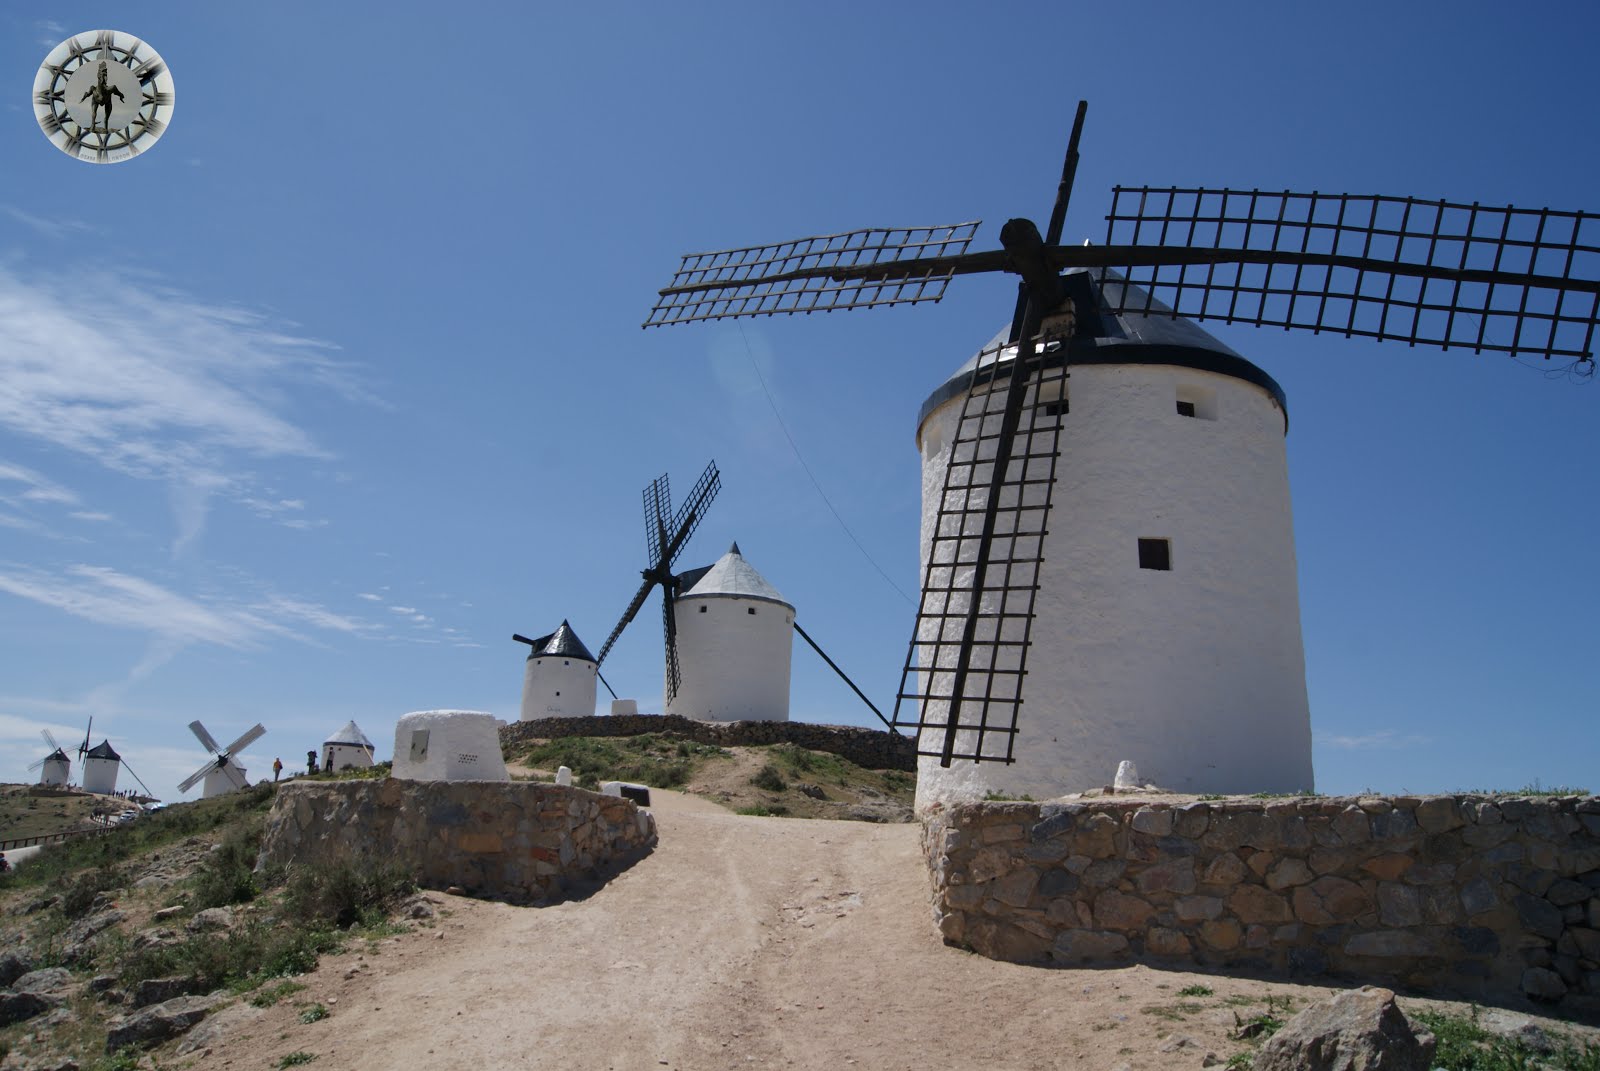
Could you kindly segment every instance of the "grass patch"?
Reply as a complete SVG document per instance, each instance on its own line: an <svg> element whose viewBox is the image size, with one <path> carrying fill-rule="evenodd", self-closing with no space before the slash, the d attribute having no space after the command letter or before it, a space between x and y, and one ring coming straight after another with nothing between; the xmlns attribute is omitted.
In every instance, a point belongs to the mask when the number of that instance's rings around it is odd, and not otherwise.
<svg viewBox="0 0 1600 1071"><path fill-rule="evenodd" d="M298 1018L301 1023L308 1024L319 1021L328 1017L330 1013L326 1006L319 1002L312 1004L300 1012Z"/></svg>
<svg viewBox="0 0 1600 1071"><path fill-rule="evenodd" d="M1173 1005L1159 1005L1147 1006L1140 1009L1143 1014L1174 1021L1183 1021L1186 1017L1202 1010L1202 1005L1190 1002L1179 1002Z"/></svg>
<svg viewBox="0 0 1600 1071"><path fill-rule="evenodd" d="M757 804L736 808L735 813L739 815L761 817L781 817L789 814L788 808L781 804Z"/></svg>
<svg viewBox="0 0 1600 1071"><path fill-rule="evenodd" d="M264 830L264 816L252 813L236 826L230 829L216 848L206 856L190 879L190 906L197 910L250 902L261 892L254 868Z"/></svg>
<svg viewBox="0 0 1600 1071"><path fill-rule="evenodd" d="M702 762L729 756L724 749L691 741L671 733L651 733L632 737L610 738L564 737L530 745L508 757L527 765L543 769L553 769L564 764L572 770L575 784L595 790L603 779L629 781L662 788L677 788L689 782L696 767Z"/></svg>
<svg viewBox="0 0 1600 1071"><path fill-rule="evenodd" d="M304 1065L313 1062L317 1057L313 1054L302 1051L297 1051L286 1055L279 1060L276 1066L281 1069Z"/></svg>
<svg viewBox="0 0 1600 1071"><path fill-rule="evenodd" d="M285 980L274 984L263 986L250 998L249 1003L255 1007L262 1008L272 1007L282 999L307 988L304 983L292 980Z"/></svg>
<svg viewBox="0 0 1600 1071"><path fill-rule="evenodd" d="M1013 801L1028 802L1035 802L1033 797L1027 794L1019 795L1013 795L992 791L987 791L984 797L984 801L989 802L1009 802Z"/></svg>
<svg viewBox="0 0 1600 1071"><path fill-rule="evenodd" d="M789 787L788 783L777 766L770 762L763 765L760 769L750 780L751 784L766 791L779 792L785 791Z"/></svg>
<svg viewBox="0 0 1600 1071"><path fill-rule="evenodd" d="M1204 997L1213 995L1213 990L1209 987L1202 984L1193 984L1180 989L1177 994L1181 997Z"/></svg>
<svg viewBox="0 0 1600 1071"><path fill-rule="evenodd" d="M173 805L99 835L76 838L48 846L26 865L0 875L0 895L11 889L45 886L61 890L79 871L110 868L129 859L192 836L208 833L231 823L243 815L268 812L277 787L268 783L218 797Z"/></svg>
<svg viewBox="0 0 1600 1071"><path fill-rule="evenodd" d="M1538 1053L1519 1040L1494 1034L1479 1025L1477 1009L1473 1008L1470 1017L1434 1012L1417 1012L1409 1017L1415 1027L1425 1028L1434 1034L1438 1043L1432 1066L1446 1071L1600 1071L1600 1046L1592 1042L1576 1042L1566 1036L1552 1035L1551 1040L1556 1047L1553 1053Z"/></svg>

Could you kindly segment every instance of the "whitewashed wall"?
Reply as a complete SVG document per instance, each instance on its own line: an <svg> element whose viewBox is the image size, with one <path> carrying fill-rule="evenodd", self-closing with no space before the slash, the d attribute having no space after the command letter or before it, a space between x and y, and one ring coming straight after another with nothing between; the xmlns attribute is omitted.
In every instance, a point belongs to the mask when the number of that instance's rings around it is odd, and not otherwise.
<svg viewBox="0 0 1600 1071"><path fill-rule="evenodd" d="M1038 597L1013 766L957 760L948 770L929 757L920 761L917 805L982 797L989 792L1042 799L1110 784L1120 759L1135 760L1143 780L1185 793L1292 791L1312 788L1311 746L1282 412L1266 390L1233 377L1165 365L1081 365L1072 368ZM930 415L918 433L923 455L922 555L925 562L962 399L956 397ZM1171 540L1172 571L1140 569L1137 547L1140 537ZM1200 417L1178 415L1177 400L1195 401ZM940 731L924 730L924 744L936 744Z"/></svg>
<svg viewBox="0 0 1600 1071"><path fill-rule="evenodd" d="M392 777L413 780L480 780L505 781L509 779L500 746L498 721L492 714L470 711L437 710L409 713L400 718L396 727ZM427 733L425 752L421 747L420 733Z"/></svg>
<svg viewBox="0 0 1600 1071"><path fill-rule="evenodd" d="M349 767L366 768L374 765L372 752L358 745L338 743L325 743L322 756L325 767L335 771Z"/></svg>
<svg viewBox="0 0 1600 1071"><path fill-rule="evenodd" d="M681 682L677 696L666 706L666 712L704 721L788 721L794 610L774 601L723 595L697 596L690 594L681 597L675 605Z"/></svg>
<svg viewBox="0 0 1600 1071"><path fill-rule="evenodd" d="M550 655L531 655L525 662L524 682L519 720L524 721L560 717L588 717L595 715L597 695L597 665L586 660Z"/></svg>
<svg viewBox="0 0 1600 1071"><path fill-rule="evenodd" d="M210 798L226 794L238 790L238 785L224 773L221 769L213 768L205 777L202 783L202 798ZM233 761L232 765L244 782L248 784L248 773L247 768Z"/></svg>
<svg viewBox="0 0 1600 1071"><path fill-rule="evenodd" d="M47 760L42 767L39 785L64 785L68 783L70 778L70 763L59 760Z"/></svg>
<svg viewBox="0 0 1600 1071"><path fill-rule="evenodd" d="M83 772L83 789L88 792L103 794L115 793L120 763L109 759L90 758L85 760Z"/></svg>

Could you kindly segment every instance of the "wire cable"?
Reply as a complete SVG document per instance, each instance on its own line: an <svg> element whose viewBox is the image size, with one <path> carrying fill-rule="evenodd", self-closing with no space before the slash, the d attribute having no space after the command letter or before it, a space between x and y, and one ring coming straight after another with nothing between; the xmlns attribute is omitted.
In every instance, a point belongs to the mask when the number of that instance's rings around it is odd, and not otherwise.
<svg viewBox="0 0 1600 1071"><path fill-rule="evenodd" d="M742 322L737 322L750 364L760 384L774 415L796 458L822 500L851 541L882 578L910 605L915 606L916 602L901 589L875 560L855 535L826 494L801 453L780 412L755 359Z"/></svg>

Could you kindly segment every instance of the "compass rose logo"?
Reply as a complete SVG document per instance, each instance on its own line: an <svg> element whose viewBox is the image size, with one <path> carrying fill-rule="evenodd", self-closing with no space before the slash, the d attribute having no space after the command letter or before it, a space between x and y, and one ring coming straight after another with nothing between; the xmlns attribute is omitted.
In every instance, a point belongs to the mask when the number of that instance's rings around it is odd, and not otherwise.
<svg viewBox="0 0 1600 1071"><path fill-rule="evenodd" d="M74 158L94 163L117 163L148 150L165 132L175 106L171 73L159 55L147 43L121 31L99 30L74 35L55 47L43 61L35 80L33 98L39 126L54 145Z"/></svg>

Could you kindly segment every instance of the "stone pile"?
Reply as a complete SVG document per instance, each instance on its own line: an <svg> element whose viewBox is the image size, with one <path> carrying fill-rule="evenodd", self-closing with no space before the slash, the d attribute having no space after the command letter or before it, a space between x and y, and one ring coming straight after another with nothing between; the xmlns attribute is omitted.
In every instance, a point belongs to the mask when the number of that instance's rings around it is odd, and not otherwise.
<svg viewBox="0 0 1600 1071"><path fill-rule="evenodd" d="M291 782L280 787L267 821L258 866L320 866L367 861L404 866L422 886L437 889L461 887L476 896L519 903L561 899L571 887L592 884L644 855L657 841L654 818L631 801L575 788L530 782L458 781L411 781L392 778L379 781Z"/></svg>
<svg viewBox="0 0 1600 1071"><path fill-rule="evenodd" d="M1410 985L1472 997L1530 997L1585 1016L1600 1015L1600 798L1443 796L1200 800L1189 796L1126 800L1113 797L1053 803L971 803L927 813L923 841L931 867L936 917L947 942L1005 961L1070 965L1143 960L1252 968Z"/></svg>

